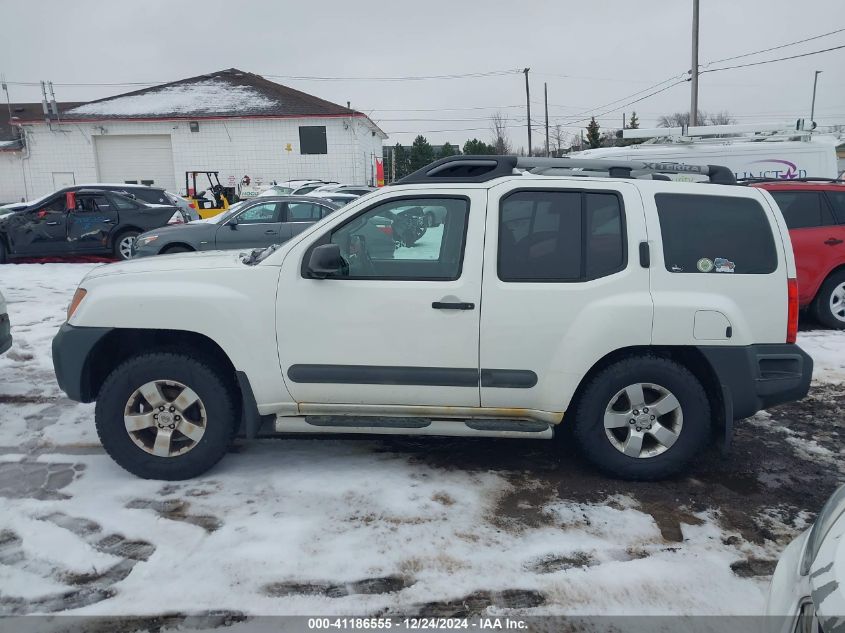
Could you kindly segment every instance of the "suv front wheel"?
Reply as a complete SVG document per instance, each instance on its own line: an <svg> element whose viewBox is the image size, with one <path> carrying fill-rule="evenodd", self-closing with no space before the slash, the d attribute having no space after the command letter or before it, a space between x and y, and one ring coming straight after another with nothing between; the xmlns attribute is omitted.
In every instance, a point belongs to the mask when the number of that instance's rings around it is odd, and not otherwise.
<svg viewBox="0 0 845 633"><path fill-rule="evenodd" d="M685 367L667 359L653 356L642 356L625 359L606 367L591 379L578 399L575 412L574 435L584 454L598 467L616 477L638 480L652 480L668 477L682 470L705 446L709 438L710 410L708 399L699 381Z"/></svg>
<svg viewBox="0 0 845 633"><path fill-rule="evenodd" d="M116 368L107 378L102 386L95 410L96 427L102 444L111 457L126 470L142 478L169 480L181 480L197 476L214 466L224 455L232 438L236 420L231 390L219 373L209 365L186 355L170 353L150 353L131 358Z"/></svg>

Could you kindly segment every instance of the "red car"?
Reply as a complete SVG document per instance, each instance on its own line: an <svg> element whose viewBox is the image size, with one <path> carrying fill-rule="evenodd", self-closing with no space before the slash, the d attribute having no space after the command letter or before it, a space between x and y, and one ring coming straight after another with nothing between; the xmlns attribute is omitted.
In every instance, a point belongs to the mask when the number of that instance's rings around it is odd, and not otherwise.
<svg viewBox="0 0 845 633"><path fill-rule="evenodd" d="M820 323L833 328L845 329L845 180L808 179L752 182L748 184L768 190L778 203L789 228L797 269L799 304L802 308L809 308L812 314Z"/></svg>

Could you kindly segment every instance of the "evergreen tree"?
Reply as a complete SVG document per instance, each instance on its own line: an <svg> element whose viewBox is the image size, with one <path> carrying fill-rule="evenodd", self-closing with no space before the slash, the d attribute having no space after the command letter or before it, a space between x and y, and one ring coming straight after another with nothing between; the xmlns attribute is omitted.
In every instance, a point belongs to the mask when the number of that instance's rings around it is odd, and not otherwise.
<svg viewBox="0 0 845 633"><path fill-rule="evenodd" d="M586 139L590 148L598 148L602 146L602 141L600 131L600 127L593 116L586 129L587 133Z"/></svg>
<svg viewBox="0 0 845 633"><path fill-rule="evenodd" d="M424 136L418 134L412 145L410 155L410 170L414 171L423 167L434 161L435 157L434 149Z"/></svg>
<svg viewBox="0 0 845 633"><path fill-rule="evenodd" d="M495 154L495 148L492 146L476 138L466 141L463 147L463 154L468 155L490 155Z"/></svg>
<svg viewBox="0 0 845 633"><path fill-rule="evenodd" d="M444 143L439 152L439 158L443 158L453 156L457 153L455 147L451 146L448 141Z"/></svg>
<svg viewBox="0 0 845 633"><path fill-rule="evenodd" d="M628 129L639 129L639 121L635 111L632 113L627 126Z"/></svg>
<svg viewBox="0 0 845 633"><path fill-rule="evenodd" d="M410 161L408 153L402 144L397 143L394 148L393 153L393 157L395 161L395 178L397 179L401 178L410 173Z"/></svg>

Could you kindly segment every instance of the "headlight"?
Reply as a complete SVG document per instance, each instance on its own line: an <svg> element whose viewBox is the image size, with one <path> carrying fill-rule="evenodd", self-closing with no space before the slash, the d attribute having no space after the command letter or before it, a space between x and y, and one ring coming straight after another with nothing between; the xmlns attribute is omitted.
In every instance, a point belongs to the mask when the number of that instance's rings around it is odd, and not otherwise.
<svg viewBox="0 0 845 633"><path fill-rule="evenodd" d="M69 321L88 292L83 288L79 287L76 291L69 306L67 310L67 320Z"/></svg>
<svg viewBox="0 0 845 633"><path fill-rule="evenodd" d="M845 484L836 490L820 511L807 539L799 571L801 575L807 575L827 534L833 525L845 512Z"/></svg>
<svg viewBox="0 0 845 633"><path fill-rule="evenodd" d="M159 235L152 235L148 236L143 236L139 237L136 241L137 246L140 247L145 246L153 242L158 239Z"/></svg>

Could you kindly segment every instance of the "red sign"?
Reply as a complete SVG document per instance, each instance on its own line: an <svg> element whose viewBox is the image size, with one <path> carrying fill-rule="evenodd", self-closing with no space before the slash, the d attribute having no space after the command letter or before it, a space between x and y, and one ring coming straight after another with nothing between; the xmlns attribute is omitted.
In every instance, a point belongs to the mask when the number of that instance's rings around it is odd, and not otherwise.
<svg viewBox="0 0 845 633"><path fill-rule="evenodd" d="M376 158L376 183L377 187L382 187L385 185L384 178L384 168L383 161Z"/></svg>

